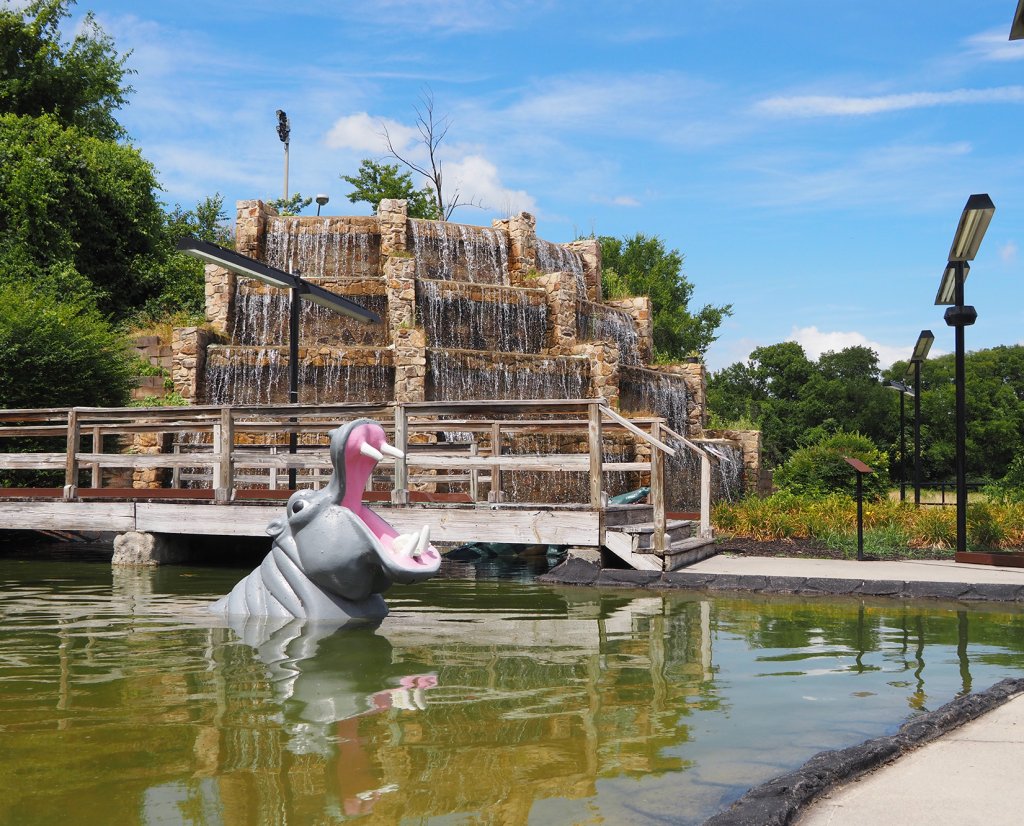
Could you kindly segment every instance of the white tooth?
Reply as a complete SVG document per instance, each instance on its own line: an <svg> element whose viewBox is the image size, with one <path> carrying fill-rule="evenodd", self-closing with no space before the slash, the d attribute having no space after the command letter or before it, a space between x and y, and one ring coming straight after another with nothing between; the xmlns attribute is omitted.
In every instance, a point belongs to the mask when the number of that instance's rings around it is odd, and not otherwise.
<svg viewBox="0 0 1024 826"><path fill-rule="evenodd" d="M363 442L360 446L359 451L361 454L370 458L377 462L381 461L383 458L383 454L368 443Z"/></svg>
<svg viewBox="0 0 1024 826"><path fill-rule="evenodd" d="M419 559L421 555L425 552L429 544L429 525L424 525L421 529L415 549L410 555L414 558Z"/></svg>
<svg viewBox="0 0 1024 826"><path fill-rule="evenodd" d="M404 458L404 453L399 449L386 442L380 445L380 451L384 454L392 457L396 459Z"/></svg>
<svg viewBox="0 0 1024 826"><path fill-rule="evenodd" d="M392 541L392 551L398 556L411 556L415 553L418 534L414 533L397 535Z"/></svg>

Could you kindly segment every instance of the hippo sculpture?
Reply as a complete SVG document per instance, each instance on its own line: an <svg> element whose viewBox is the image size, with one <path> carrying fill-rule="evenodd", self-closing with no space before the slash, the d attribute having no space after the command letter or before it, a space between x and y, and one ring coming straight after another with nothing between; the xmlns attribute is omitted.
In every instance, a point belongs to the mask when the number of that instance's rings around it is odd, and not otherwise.
<svg viewBox="0 0 1024 826"><path fill-rule="evenodd" d="M370 419L358 419L330 432L330 453L334 471L328 484L323 490L299 490L289 498L285 515L268 524L267 533L273 537L272 549L263 562L210 609L228 617L300 618L343 625L380 622L389 610L381 594L394 582L408 584L432 577L440 566L440 554L429 542L428 525L417 533L399 535L390 524L362 503L362 493L377 462L387 455L400 459L404 454L386 441L384 430Z"/></svg>

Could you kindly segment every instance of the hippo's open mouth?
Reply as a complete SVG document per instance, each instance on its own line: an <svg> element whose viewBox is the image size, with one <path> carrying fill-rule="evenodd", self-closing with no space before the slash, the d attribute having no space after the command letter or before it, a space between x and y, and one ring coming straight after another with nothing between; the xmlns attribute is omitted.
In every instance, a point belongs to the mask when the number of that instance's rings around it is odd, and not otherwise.
<svg viewBox="0 0 1024 826"><path fill-rule="evenodd" d="M360 518L377 540L381 564L396 581L405 583L426 578L436 573L440 565L441 555L429 540L429 526L425 525L417 532L399 534L391 525L361 502L362 492L375 467L386 455L396 459L404 458L403 452L387 442L383 429L373 421L358 425L349 433L344 449L344 467L345 485L340 504L353 512Z"/></svg>

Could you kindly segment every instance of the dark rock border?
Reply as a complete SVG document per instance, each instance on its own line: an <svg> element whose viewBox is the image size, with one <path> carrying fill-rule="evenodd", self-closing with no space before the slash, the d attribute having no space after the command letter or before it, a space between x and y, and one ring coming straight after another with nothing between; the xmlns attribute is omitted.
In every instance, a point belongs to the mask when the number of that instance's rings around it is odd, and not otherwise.
<svg viewBox="0 0 1024 826"><path fill-rule="evenodd" d="M884 765L993 710L1024 691L1024 678L1007 678L984 691L960 697L935 710L913 718L902 725L896 734L872 739L848 748L818 753L798 769L769 781L748 791L728 809L705 821L705 826L785 826L792 823L813 801L835 788Z"/></svg>
<svg viewBox="0 0 1024 826"><path fill-rule="evenodd" d="M1024 602L1024 585L989 583L963 583L809 577L692 573L684 571L661 572L600 568L598 564L570 556L565 562L538 578L538 582L550 584L659 589L683 589L713 591L746 591L756 593L819 596L837 595L965 601Z"/></svg>

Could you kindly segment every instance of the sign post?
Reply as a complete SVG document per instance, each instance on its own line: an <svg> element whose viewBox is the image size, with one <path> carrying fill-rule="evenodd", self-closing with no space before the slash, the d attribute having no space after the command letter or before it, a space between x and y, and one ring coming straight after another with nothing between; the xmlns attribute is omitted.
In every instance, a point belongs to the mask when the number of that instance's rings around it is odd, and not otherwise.
<svg viewBox="0 0 1024 826"><path fill-rule="evenodd" d="M864 561L863 544L863 475L866 473L873 473L873 470L863 462L855 458L847 457L843 457L846 463L850 465L856 473L857 524L857 557L858 561Z"/></svg>

